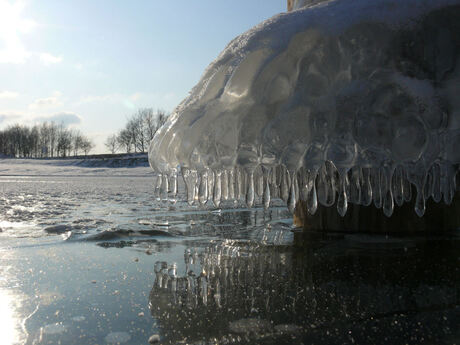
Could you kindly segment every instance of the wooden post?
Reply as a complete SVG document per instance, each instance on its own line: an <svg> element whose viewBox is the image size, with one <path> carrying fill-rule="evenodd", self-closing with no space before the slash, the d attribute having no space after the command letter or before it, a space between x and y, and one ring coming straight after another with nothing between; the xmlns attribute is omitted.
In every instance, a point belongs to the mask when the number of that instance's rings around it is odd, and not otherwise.
<svg viewBox="0 0 460 345"><path fill-rule="evenodd" d="M451 206L443 203L436 203L430 198L426 203L426 211L423 217L418 217L414 210L414 201L404 204L400 207L395 206L393 215L389 218L384 215L382 209L378 209L372 205L366 206L349 204L348 210L345 216L341 217L337 211L336 204L330 207L318 206L317 212L313 215L308 214L305 202L301 201L298 202L294 213L294 224L306 231L327 231L350 232L381 233L412 233L427 232L434 233L445 232L455 230L460 228L460 193L456 192Z"/></svg>

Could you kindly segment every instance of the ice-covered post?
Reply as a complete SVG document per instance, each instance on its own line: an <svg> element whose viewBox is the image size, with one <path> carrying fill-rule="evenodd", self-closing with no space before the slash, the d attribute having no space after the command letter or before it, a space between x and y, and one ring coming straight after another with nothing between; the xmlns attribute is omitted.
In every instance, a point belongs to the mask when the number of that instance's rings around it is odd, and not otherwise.
<svg viewBox="0 0 460 345"><path fill-rule="evenodd" d="M460 35L460 0L289 0L288 12L276 16L234 39L208 68L190 94L176 109L154 138L148 155L153 169L167 177L180 165L189 193L189 202L204 204L211 199L217 207L232 199L245 199L249 208L262 202L267 208L273 198L282 198L295 213L296 224L306 229L356 231L403 231L448 230L460 227L459 177L460 168Z"/></svg>

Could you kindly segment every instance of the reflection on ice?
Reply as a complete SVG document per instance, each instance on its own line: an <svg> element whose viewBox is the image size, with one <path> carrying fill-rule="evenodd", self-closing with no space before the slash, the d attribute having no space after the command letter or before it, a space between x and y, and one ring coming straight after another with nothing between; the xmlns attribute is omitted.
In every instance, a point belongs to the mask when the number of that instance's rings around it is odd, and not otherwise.
<svg viewBox="0 0 460 345"><path fill-rule="evenodd" d="M352 241L322 236L310 238L308 250L299 250L285 246L267 246L245 241L226 241L209 245L204 250L186 249L183 263L156 262L154 269L156 278L149 299L151 313L160 322L165 344L174 343L184 340L208 339L202 344L213 343L298 343L301 339L305 343L378 343L387 341L398 342L412 339L415 344L425 338L443 342L442 339L453 339L458 332L455 328L454 321L459 301L456 286L459 271L455 266L456 248L449 239L413 240L406 244L404 239L384 240L369 244L366 238L361 240L355 236Z"/></svg>
<svg viewBox="0 0 460 345"><path fill-rule="evenodd" d="M5 345L11 345L21 343L20 334L17 330L20 329L20 320L16 318L13 307L14 303L14 296L11 295L9 291L4 290L0 290L0 327L1 343Z"/></svg>

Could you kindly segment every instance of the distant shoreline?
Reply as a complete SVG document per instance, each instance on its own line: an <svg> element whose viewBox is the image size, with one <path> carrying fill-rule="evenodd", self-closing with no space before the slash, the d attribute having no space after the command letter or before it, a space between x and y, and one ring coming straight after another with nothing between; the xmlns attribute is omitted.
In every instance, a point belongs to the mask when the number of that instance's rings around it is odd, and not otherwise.
<svg viewBox="0 0 460 345"><path fill-rule="evenodd" d="M116 153L114 154L94 154L82 155L62 157L36 157L38 158L32 157L16 157L4 156L0 155L0 159L25 160L37 160L41 161L46 160L61 160L84 159L102 159L121 158L125 159L134 158L147 158L149 153Z"/></svg>
<svg viewBox="0 0 460 345"><path fill-rule="evenodd" d="M0 176L38 176L57 175L76 176L83 175L87 176L91 175L95 176L126 175L131 175L146 176L153 175L153 172L149 165L147 153L141 154L105 154L70 157L36 158L12 158L0 157Z"/></svg>

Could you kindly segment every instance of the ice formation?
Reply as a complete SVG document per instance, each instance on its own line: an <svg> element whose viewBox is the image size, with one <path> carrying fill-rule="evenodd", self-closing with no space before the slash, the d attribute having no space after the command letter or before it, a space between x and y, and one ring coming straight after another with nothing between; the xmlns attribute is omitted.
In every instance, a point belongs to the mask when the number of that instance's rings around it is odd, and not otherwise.
<svg viewBox="0 0 460 345"><path fill-rule="evenodd" d="M244 199L249 207L259 202L268 207L273 196L283 198L292 212L299 199L306 201L308 212L313 215L319 205L335 206L342 216L350 203L365 205L373 204L388 216L392 215L395 206L415 199L415 210L420 217L424 214L427 198L450 204L456 192L456 180L460 159L460 0L331 0L327 1L310 1L312 5L273 17L233 40L209 67L191 93L176 109L154 138L149 149L149 163L159 174L156 188L159 193L177 192L177 175L180 169L186 185L189 203L205 203L211 199L217 207L223 200Z"/></svg>

